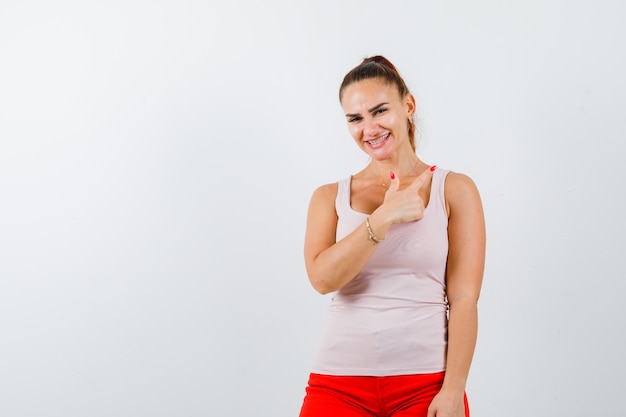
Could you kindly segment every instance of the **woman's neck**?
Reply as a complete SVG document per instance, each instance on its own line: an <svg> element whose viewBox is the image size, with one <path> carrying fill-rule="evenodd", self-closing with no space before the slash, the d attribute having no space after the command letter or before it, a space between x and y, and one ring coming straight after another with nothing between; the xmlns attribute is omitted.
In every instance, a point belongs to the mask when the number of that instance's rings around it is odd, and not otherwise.
<svg viewBox="0 0 626 417"><path fill-rule="evenodd" d="M393 172L395 176L401 179L407 177L416 176L421 171L420 169L424 163L415 155L410 155L409 157L396 161L388 160L380 161L372 160L368 166L368 169L372 178L376 178L381 185L388 188L390 183L390 173Z"/></svg>
<svg viewBox="0 0 626 417"><path fill-rule="evenodd" d="M372 160L369 166L373 175L388 179L389 177L389 173L392 172L400 177L412 176L417 175L417 168L424 163L415 155L409 155L409 156L396 160L386 160L380 161Z"/></svg>

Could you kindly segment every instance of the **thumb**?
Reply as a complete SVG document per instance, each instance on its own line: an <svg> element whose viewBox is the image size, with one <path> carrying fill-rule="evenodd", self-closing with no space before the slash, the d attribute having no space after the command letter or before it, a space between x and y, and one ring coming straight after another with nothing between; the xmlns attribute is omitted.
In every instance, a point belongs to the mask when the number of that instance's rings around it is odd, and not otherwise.
<svg viewBox="0 0 626 417"><path fill-rule="evenodd" d="M392 170L390 173L390 182L389 191L397 191L399 187L400 182L398 178Z"/></svg>

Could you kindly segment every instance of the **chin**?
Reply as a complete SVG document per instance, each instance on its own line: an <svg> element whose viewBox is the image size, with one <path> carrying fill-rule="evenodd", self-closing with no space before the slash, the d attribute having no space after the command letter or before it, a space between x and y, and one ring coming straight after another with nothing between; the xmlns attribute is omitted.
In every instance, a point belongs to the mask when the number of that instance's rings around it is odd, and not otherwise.
<svg viewBox="0 0 626 417"><path fill-rule="evenodd" d="M372 153L369 153L369 157L370 156L372 160L381 161L389 159L391 157L391 153L389 152L376 152Z"/></svg>

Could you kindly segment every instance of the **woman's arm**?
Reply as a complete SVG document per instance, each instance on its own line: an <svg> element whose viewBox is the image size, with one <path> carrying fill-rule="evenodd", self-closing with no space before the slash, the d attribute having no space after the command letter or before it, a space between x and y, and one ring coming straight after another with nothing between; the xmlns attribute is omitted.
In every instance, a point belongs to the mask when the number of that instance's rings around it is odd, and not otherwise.
<svg viewBox="0 0 626 417"><path fill-rule="evenodd" d="M335 208L335 202L338 184L330 184L318 188L313 194L309 207L304 249L306 270L312 285L318 292L325 294L342 288L358 274L377 248L373 241L369 239L369 234L364 222L347 236L336 242L336 229L338 219ZM398 190L401 185L397 176L392 180L383 202L369 217L371 229L378 238L383 239L392 224L422 219L425 206L418 192L425 184L429 184L432 176L432 169L428 169L402 190Z"/></svg>
<svg viewBox="0 0 626 417"><path fill-rule="evenodd" d="M477 338L477 304L483 277L486 239L483 210L478 190L471 179L461 174L450 173L446 180L445 194L449 215L448 231L449 239L449 248L446 277L447 295L449 306L448 341L446 373L442 389L432 402L428 416L451 417L464 416L463 396Z"/></svg>
<svg viewBox="0 0 626 417"><path fill-rule="evenodd" d="M307 228L304 247L305 263L310 282L317 291L324 294L340 289L355 277L376 250L376 245L369 238L369 234L364 223L340 241L336 243L336 229L338 219L335 208L335 200L337 192L337 184L330 184L318 188L314 193L310 202L307 220ZM383 238L391 224L381 216L380 209L370 214L370 226L377 237Z"/></svg>

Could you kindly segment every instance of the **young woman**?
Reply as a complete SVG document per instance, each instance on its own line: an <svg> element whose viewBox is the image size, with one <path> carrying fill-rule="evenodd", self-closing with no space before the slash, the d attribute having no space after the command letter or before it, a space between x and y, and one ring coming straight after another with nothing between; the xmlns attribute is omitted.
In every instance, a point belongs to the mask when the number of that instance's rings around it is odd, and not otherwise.
<svg viewBox="0 0 626 417"><path fill-rule="evenodd" d="M307 272L312 286L322 294L332 293L326 324L315 357L300 417L398 416L445 417L469 416L465 387L477 336L477 304L482 280L485 252L485 226L479 193L471 179L466 176L429 165L419 159L415 150L415 100L394 66L384 56L367 58L345 76L338 95L349 129L358 147L370 157L370 162L363 170L336 183L320 186L310 200L304 251Z"/></svg>

